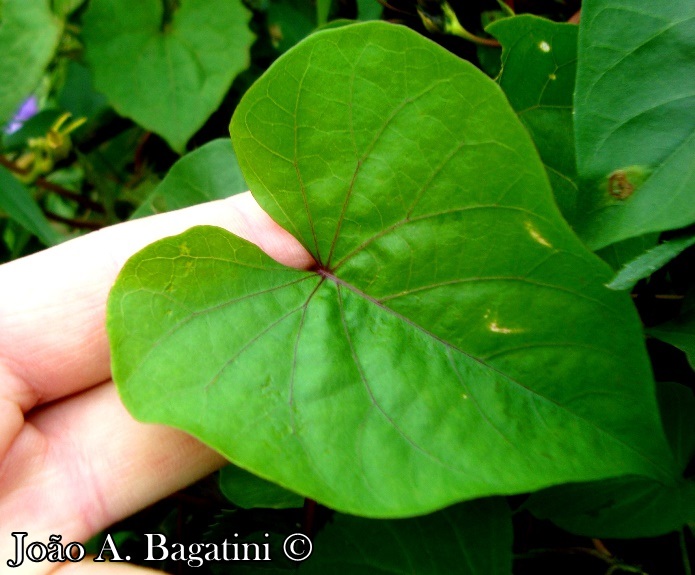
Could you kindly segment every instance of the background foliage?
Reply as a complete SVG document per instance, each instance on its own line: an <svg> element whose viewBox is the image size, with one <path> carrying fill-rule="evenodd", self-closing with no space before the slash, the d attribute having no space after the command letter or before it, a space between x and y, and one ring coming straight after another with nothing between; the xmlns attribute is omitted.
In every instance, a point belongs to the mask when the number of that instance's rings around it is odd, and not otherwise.
<svg viewBox="0 0 695 575"><path fill-rule="evenodd" d="M125 403L138 417L185 427L264 480L236 465L117 525L124 547L137 546L142 533L162 530L178 541L220 540L231 532L254 541L268 531L274 544L300 529L315 537L315 554L303 565L208 565L195 572L301 572L534 573L547 567L563 573L690 573L689 552L695 526L695 377L694 176L695 106L695 6L686 0L478 1L402 0L381 4L375 0L3 0L0 4L0 125L0 254L5 262L105 226L251 190L265 209L313 252L320 273L284 271L252 247L216 230L199 229L149 247L128 265L152 265L151 299L138 301L126 317L109 316L117 379ZM176 416L161 416L159 387L139 384L188 342L211 338L188 317L200 313L184 278L192 270L199 277L244 273L244 285L268 290L295 274L298 287L282 287L281 296L251 298L205 320L223 335L230 322L241 326L239 339L220 335L212 359L193 363ZM200 389L226 362L277 324L288 333L260 347L236 370L250 386L221 385L215 405L247 404L235 419L202 403ZM165 288L187 303L166 321L149 322L162 332L144 333L140 316ZM132 367L157 338L181 321L188 322L179 344L169 344L140 371ZM291 382L299 380L296 411L287 413L282 385L247 403L264 380ZM126 267L111 298L137 294L140 278ZM301 370L302 357L334 358L320 378ZM239 436L239 428L260 413L282 423ZM233 299L230 286L207 283L203 301ZM157 256L183 255L182 244L194 254L179 267L163 268ZM269 354L287 358L266 374L257 360ZM227 261L203 266L206 248ZM272 454L258 450L258 440L274 447ZM369 389L371 379L393 386ZM357 460L348 452L363 441ZM202 412L211 424L197 428ZM175 574L181 564L160 565Z"/></svg>

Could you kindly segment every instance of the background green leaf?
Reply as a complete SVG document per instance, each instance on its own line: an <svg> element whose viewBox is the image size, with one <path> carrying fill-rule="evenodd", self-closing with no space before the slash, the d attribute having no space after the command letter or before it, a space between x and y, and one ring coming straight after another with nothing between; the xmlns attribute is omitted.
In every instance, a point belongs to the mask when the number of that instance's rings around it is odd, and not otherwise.
<svg viewBox="0 0 695 575"><path fill-rule="evenodd" d="M93 84L93 74L88 67L75 61L71 61L66 64L64 83L56 97L60 106L77 118L84 117L88 119L88 123L74 133L79 135L81 130L88 130L89 122L97 119L101 115L110 110L105 96L94 89Z"/></svg>
<svg viewBox="0 0 695 575"><path fill-rule="evenodd" d="M424 513L457 501L493 494L522 492L557 483L632 473L671 478L673 466L661 428L641 328L628 296L604 287L612 272L572 234L558 211L534 146L498 87L481 72L413 32L391 24L372 22L316 33L283 57L245 94L231 125L239 163L261 207L312 251L318 266L312 272L286 269L243 240L215 228L198 228L148 247L126 265L110 296L108 317L114 376L126 405L141 420L165 422L189 431L247 470L329 506L355 514L390 517Z"/></svg>
<svg viewBox="0 0 695 575"><path fill-rule="evenodd" d="M383 7L378 0L357 0L358 14L358 19L363 21L380 19L383 11Z"/></svg>
<svg viewBox="0 0 695 575"><path fill-rule="evenodd" d="M669 439L677 459L679 471L672 483L665 485L655 481L636 477L625 477L584 484L554 487L532 495L526 504L537 517L551 520L568 531L587 536L621 538L652 537L681 529L686 522L695 520L695 482L692 477L686 478L682 475L695 453L695 397L689 388L675 383L662 383L658 385L662 416Z"/></svg>
<svg viewBox="0 0 695 575"><path fill-rule="evenodd" d="M688 235L667 241L650 249L644 253L625 264L618 272L608 285L611 289L622 290L632 289L638 281L649 276L654 272L662 267L686 249L695 244L695 234L688 234Z"/></svg>
<svg viewBox="0 0 695 575"><path fill-rule="evenodd" d="M83 4L84 4L85 0L52 0L52 4L53 10L55 14L61 17L65 17L73 12Z"/></svg>
<svg viewBox="0 0 695 575"><path fill-rule="evenodd" d="M692 160L695 155L695 60L692 56L695 45L695 3L666 0L588 0L583 3L579 41L579 62L577 78L575 119L578 170L583 182L577 230L590 247L597 249L621 240L650 232L684 227L695 221L695 171Z"/></svg>
<svg viewBox="0 0 695 575"><path fill-rule="evenodd" d="M268 24L279 51L284 52L296 44L311 33L316 27L316 11L310 2L302 0L271 0L268 9Z"/></svg>
<svg viewBox="0 0 695 575"><path fill-rule="evenodd" d="M45 245L50 246L59 242L61 238L57 231L53 229L29 192L8 170L0 165L0 209L23 227L38 237Z"/></svg>
<svg viewBox="0 0 695 575"><path fill-rule="evenodd" d="M624 240L610 245L597 251L596 254L609 264L616 271L620 269L629 262L640 256L650 249L657 245L660 233L651 233Z"/></svg>
<svg viewBox="0 0 695 575"><path fill-rule="evenodd" d="M330 573L342 575L423 574L433 575L457 573L465 575L510 575L512 566L511 548L512 540L511 517L506 503L502 498L480 500L455 506L428 516L412 519L383 521L362 519L345 515L337 515L315 538L313 555L298 569L301 575L323 575Z"/></svg>
<svg viewBox="0 0 695 575"><path fill-rule="evenodd" d="M316 21L318 26L324 25L328 20L332 5L332 0L316 0Z"/></svg>
<svg viewBox="0 0 695 575"><path fill-rule="evenodd" d="M197 150L186 155L175 164L161 183L132 215L132 219L158 213L180 209L209 201L225 198L248 190L230 142L226 139L219 139L208 143Z"/></svg>
<svg viewBox="0 0 695 575"><path fill-rule="evenodd" d="M83 35L86 46L86 57L92 69L96 88L104 93L117 111L163 137L174 150L182 153L188 140L204 123L221 102L236 75L248 66L250 45L253 37L247 26L251 14L239 0L182 0L170 23L164 23L163 3L159 0L100 0L92 3L84 17Z"/></svg>
<svg viewBox="0 0 695 575"><path fill-rule="evenodd" d="M62 31L62 24L52 13L47 0L1 0L0 5L0 79L0 127L10 120L24 99L37 87L46 67L52 58Z"/></svg>
<svg viewBox="0 0 695 575"><path fill-rule="evenodd" d="M686 354L690 366L695 370L695 299L691 293L686 300L681 314L675 319L646 330L647 334L658 339L668 343L681 350Z"/></svg>
<svg viewBox="0 0 695 575"><path fill-rule="evenodd" d="M496 37L502 45L502 71L498 81L520 119L531 135L543 161L558 205L565 218L572 224L576 217L577 190L572 111L576 69L578 29L576 25L557 23L531 15L522 15L498 20L487 27L486 31Z"/></svg>
<svg viewBox="0 0 695 575"><path fill-rule="evenodd" d="M304 498L275 484L260 478L234 465L228 465L220 471L220 488L226 498L236 505L243 508L265 508L278 509L302 507L304 503Z"/></svg>

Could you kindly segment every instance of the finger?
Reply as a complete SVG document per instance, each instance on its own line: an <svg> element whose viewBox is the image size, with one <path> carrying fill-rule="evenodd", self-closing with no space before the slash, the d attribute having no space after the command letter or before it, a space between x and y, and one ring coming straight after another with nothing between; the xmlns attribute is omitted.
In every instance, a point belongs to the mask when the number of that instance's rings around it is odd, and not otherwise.
<svg viewBox="0 0 695 575"><path fill-rule="evenodd" d="M106 298L117 274L129 256L156 239L182 232L193 225L208 224L223 227L255 243L280 262L295 267L309 267L314 260L295 239L271 220L260 208L250 194L246 193L231 198L161 215L116 225L0 267L0 362L12 375L12 381L24 383L11 389L12 395L25 413L36 405L82 390L109 378L109 356L104 324ZM0 398L9 396L0 390Z"/></svg>
<svg viewBox="0 0 695 575"><path fill-rule="evenodd" d="M95 533L207 475L225 463L221 456L180 431L159 425L144 424L134 421L122 405L112 383L100 385L31 414L0 467L0 563L14 557L13 541L8 535L14 531L28 531L28 540L48 541L49 535L60 534L63 542L85 541ZM31 564L24 571L14 570L22 575L45 574L50 564Z"/></svg>

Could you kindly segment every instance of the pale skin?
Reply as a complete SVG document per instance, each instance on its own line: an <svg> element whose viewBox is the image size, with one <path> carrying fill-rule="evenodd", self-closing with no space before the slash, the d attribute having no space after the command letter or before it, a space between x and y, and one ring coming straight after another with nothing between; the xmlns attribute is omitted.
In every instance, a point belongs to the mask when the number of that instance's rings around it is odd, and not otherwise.
<svg viewBox="0 0 695 575"><path fill-rule="evenodd" d="M13 531L28 531L28 541L47 541L50 534L61 534L63 543L86 540L99 531L216 470L225 463L222 457L178 430L135 422L122 405L110 377L110 358L105 326L105 306L108 292L124 262L134 253L159 238L181 233L193 225L204 224L221 226L256 244L281 263L298 268L310 268L314 260L293 237L273 222L247 193L224 200L122 224L68 242L43 252L0 266L0 572L10 571L5 562L14 557ZM21 575L146 574L155 572L123 564L96 564L88 559L78 563L26 563L10 572Z"/></svg>

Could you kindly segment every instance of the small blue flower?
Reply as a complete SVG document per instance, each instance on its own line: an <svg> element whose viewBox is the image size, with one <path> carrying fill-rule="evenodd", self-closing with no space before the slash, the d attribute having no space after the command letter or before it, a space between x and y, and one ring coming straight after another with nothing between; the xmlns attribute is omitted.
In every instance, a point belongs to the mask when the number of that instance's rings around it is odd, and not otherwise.
<svg viewBox="0 0 695 575"><path fill-rule="evenodd" d="M35 96L31 96L25 100L11 121L9 122L4 131L8 134L12 134L21 128L24 122L28 120L32 117L37 114L39 110L38 105L38 101Z"/></svg>

